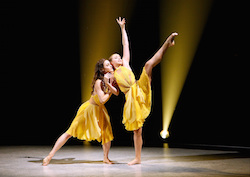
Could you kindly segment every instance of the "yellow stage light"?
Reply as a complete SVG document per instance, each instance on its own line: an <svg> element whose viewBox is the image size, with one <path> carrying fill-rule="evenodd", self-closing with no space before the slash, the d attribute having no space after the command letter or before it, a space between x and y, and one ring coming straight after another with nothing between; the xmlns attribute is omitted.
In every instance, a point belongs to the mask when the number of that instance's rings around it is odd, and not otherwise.
<svg viewBox="0 0 250 177"><path fill-rule="evenodd" d="M81 79L81 87L82 102L83 102L89 99L91 94L91 85L94 73L94 67L97 61L102 58L108 58L111 54L115 52L120 51L121 45L121 36L119 27L115 20L117 18L120 16L124 16L129 19L131 13L133 9L133 5L132 1L122 0L116 1L118 0L85 0L79 2L79 13L80 47L80 57Z"/></svg>
<svg viewBox="0 0 250 177"><path fill-rule="evenodd" d="M168 138L169 136L169 132L166 130L162 130L160 133L161 137L164 139Z"/></svg>
<svg viewBox="0 0 250 177"><path fill-rule="evenodd" d="M167 131L177 103L187 75L200 40L201 35L212 3L212 0L162 0L160 5L161 9L160 18L160 30L161 40L163 41L166 39L167 35L173 32L178 32L178 36L176 39L176 45L168 50L161 63L162 93L163 126L164 132Z"/></svg>

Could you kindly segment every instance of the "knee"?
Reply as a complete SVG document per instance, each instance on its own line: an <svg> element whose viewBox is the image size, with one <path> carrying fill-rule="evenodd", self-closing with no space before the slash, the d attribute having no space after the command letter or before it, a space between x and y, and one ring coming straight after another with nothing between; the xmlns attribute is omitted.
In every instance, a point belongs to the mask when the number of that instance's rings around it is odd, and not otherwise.
<svg viewBox="0 0 250 177"><path fill-rule="evenodd" d="M142 135L142 129L141 128L137 130L134 130L134 135L139 137L140 136Z"/></svg>
<svg viewBox="0 0 250 177"><path fill-rule="evenodd" d="M148 70L149 68L153 68L151 67L153 66L151 61L150 60L146 62L145 65L145 69Z"/></svg>
<svg viewBox="0 0 250 177"><path fill-rule="evenodd" d="M71 138L72 136L67 133L64 133L64 137L67 139Z"/></svg>
<svg viewBox="0 0 250 177"><path fill-rule="evenodd" d="M151 81L152 70L153 68L154 67L152 62L150 61L148 61L146 62L144 68L145 66L145 70Z"/></svg>

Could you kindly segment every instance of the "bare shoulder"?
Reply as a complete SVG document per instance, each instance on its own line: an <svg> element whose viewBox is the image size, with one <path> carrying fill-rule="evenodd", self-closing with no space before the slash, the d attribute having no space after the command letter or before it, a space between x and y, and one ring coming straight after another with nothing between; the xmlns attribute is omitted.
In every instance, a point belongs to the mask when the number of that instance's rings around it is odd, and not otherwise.
<svg viewBox="0 0 250 177"><path fill-rule="evenodd" d="M122 65L125 67L129 66L129 62L127 61L123 58L122 61Z"/></svg>
<svg viewBox="0 0 250 177"><path fill-rule="evenodd" d="M123 62L123 66L127 68L132 71L132 70L128 62L124 61Z"/></svg>
<svg viewBox="0 0 250 177"><path fill-rule="evenodd" d="M101 87L101 82L103 82L99 79L98 78L95 82L95 87Z"/></svg>

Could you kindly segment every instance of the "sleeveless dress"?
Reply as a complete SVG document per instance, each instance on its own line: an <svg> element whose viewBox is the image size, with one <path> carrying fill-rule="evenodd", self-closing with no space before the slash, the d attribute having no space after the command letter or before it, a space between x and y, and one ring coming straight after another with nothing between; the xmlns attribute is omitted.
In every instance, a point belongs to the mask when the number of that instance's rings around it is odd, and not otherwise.
<svg viewBox="0 0 250 177"><path fill-rule="evenodd" d="M99 142L103 142L101 143L104 144L114 139L113 135L110 120L110 118L106 109L104 105L105 103L101 104L99 100L98 95L95 95L90 97L94 98L95 104L92 104L88 101L82 104L78 110L77 114L75 117L66 133L81 140L85 140L89 141L96 140Z"/></svg>
<svg viewBox="0 0 250 177"><path fill-rule="evenodd" d="M144 68L139 80L137 81L136 82L135 77L132 71L126 67L121 66L116 69L116 71L115 69L114 76L118 85L120 89L125 95L126 102L125 102L123 110L123 119L122 123L125 125L125 129L129 131L137 130L143 126L145 120L148 116L150 112L151 108L151 85L149 79L149 78Z"/></svg>

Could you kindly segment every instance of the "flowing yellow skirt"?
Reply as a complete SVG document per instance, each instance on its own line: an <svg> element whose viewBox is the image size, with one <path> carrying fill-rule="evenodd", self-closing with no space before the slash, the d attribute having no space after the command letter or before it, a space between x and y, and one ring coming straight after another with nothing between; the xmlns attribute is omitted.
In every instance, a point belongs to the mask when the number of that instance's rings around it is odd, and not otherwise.
<svg viewBox="0 0 250 177"><path fill-rule="evenodd" d="M148 76L144 68L143 67L143 71L141 75L139 80L134 83L129 90L125 95L126 101L124 105L123 116L123 124L125 125L125 129L129 131L137 130L143 126L145 120L148 116L151 110L151 84Z"/></svg>
<svg viewBox="0 0 250 177"><path fill-rule="evenodd" d="M104 144L108 142L113 140L113 136L112 129L110 121L110 118L106 109L104 105L96 105L92 104L88 101L81 105L77 113L77 114L66 133L81 140L85 140L89 141L96 140L99 142L103 142L101 143Z"/></svg>

